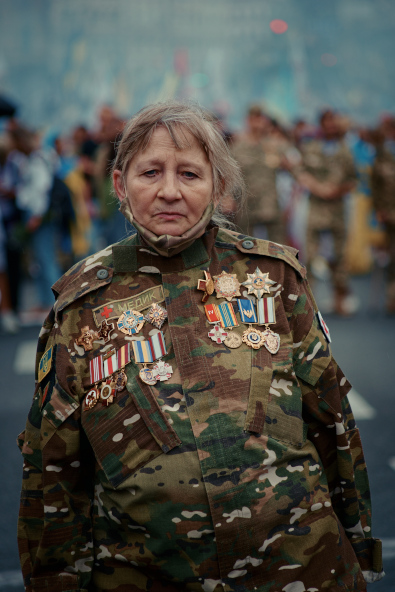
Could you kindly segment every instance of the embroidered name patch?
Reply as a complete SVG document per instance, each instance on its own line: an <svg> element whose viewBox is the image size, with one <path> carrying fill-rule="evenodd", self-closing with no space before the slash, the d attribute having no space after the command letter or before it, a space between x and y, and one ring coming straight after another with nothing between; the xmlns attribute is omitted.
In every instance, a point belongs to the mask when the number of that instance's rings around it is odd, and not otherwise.
<svg viewBox="0 0 395 592"><path fill-rule="evenodd" d="M100 327L104 319L117 319L125 312L130 310L141 311L153 305L151 304L164 302L165 299L162 284L148 289L132 297L120 300L108 302L103 306L93 309L93 316L97 327Z"/></svg>

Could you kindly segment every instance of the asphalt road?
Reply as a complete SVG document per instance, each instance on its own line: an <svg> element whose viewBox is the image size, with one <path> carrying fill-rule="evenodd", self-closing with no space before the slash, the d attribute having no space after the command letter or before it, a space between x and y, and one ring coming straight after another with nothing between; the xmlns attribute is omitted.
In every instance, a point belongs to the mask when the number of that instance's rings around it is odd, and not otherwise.
<svg viewBox="0 0 395 592"><path fill-rule="evenodd" d="M353 280L354 289L361 299L361 308L353 318L342 319L331 314L324 315L332 336L332 347L335 357L356 390L352 397L352 404L361 433L369 471L373 504L373 536L383 539L386 577L368 588L373 592L395 592L395 352L395 318L386 317L380 306L381 295L380 287L375 286L376 294L372 294L372 285L370 276ZM0 432L1 468L0 507L0 592L22 592L23 588L20 574L16 540L16 525L21 477L21 457L15 442L17 434L23 430L33 391L32 366L34 362L34 349L39 327L26 327L16 336L0 334L1 393L0 418L2 428ZM325 304L326 288L322 283L316 287L317 301Z"/></svg>

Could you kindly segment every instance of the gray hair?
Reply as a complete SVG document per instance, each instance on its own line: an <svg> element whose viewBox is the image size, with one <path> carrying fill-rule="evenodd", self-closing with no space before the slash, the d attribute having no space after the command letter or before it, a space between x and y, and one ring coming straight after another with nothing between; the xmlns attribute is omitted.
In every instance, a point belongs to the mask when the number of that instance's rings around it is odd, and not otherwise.
<svg viewBox="0 0 395 592"><path fill-rule="evenodd" d="M243 201L245 189L244 181L239 165L233 157L222 135L216 125L216 119L214 115L193 102L183 102L171 100L146 106L142 109L127 122L117 147L116 157L113 163L112 170L119 170L125 178L130 161L138 153L146 149L157 126L165 126L177 149L189 147L188 139L185 130L195 137L207 155L212 168L214 190L213 197L218 201L218 205L212 217L212 221L219 226L233 226L222 212L222 203L225 198L231 197L241 206Z"/></svg>

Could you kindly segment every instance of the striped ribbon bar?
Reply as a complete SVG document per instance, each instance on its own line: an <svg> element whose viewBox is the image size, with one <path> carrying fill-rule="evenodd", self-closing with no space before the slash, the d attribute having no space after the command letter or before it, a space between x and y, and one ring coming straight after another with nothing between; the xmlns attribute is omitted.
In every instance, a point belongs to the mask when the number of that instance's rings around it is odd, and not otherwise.
<svg viewBox="0 0 395 592"><path fill-rule="evenodd" d="M132 341L133 351L136 363L153 363L153 355L149 341Z"/></svg>
<svg viewBox="0 0 395 592"><path fill-rule="evenodd" d="M225 302L216 306L220 319L221 327L226 328L238 326L238 322L234 311L233 306L230 302Z"/></svg>
<svg viewBox="0 0 395 592"><path fill-rule="evenodd" d="M167 352L163 332L159 330L159 332L149 338L149 342L151 347L151 351L153 352L153 359L155 360L163 357Z"/></svg>
<svg viewBox="0 0 395 592"><path fill-rule="evenodd" d="M130 359L130 345L131 344L127 343L119 349L117 353L118 363L118 369L122 368L123 367L129 363Z"/></svg>
<svg viewBox="0 0 395 592"><path fill-rule="evenodd" d="M258 324L263 325L271 324L276 322L275 307L275 301L274 297L266 297L258 300L258 306L257 304L258 312Z"/></svg>
<svg viewBox="0 0 395 592"><path fill-rule="evenodd" d="M103 363L104 377L106 378L110 376L118 370L118 365L117 354L115 351L114 354L104 359Z"/></svg>
<svg viewBox="0 0 395 592"><path fill-rule="evenodd" d="M253 323L257 323L257 318L254 304L251 300L247 299L237 299L241 319L242 323L249 324Z"/></svg>
<svg viewBox="0 0 395 592"><path fill-rule="evenodd" d="M220 321L220 319L217 306L213 304L207 304L205 305L204 305L206 316L209 322L212 323Z"/></svg>
<svg viewBox="0 0 395 592"><path fill-rule="evenodd" d="M91 382L92 384L97 382L101 380L103 380L104 376L103 371L103 359L102 355L100 355L90 360L89 364L90 370L90 376Z"/></svg>

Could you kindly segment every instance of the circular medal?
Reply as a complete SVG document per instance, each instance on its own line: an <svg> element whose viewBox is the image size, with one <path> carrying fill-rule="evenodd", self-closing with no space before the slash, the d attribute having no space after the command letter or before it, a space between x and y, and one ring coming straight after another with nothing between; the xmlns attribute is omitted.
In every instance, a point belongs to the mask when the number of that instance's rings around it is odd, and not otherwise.
<svg viewBox="0 0 395 592"><path fill-rule="evenodd" d="M173 372L172 366L162 360L159 360L157 364L154 366L152 370L153 376L156 380L163 381L168 380L171 376Z"/></svg>
<svg viewBox="0 0 395 592"><path fill-rule="evenodd" d="M127 335L131 335L136 334L140 331L143 326L145 322L144 317L140 312L132 310L128 310L123 313L118 319L117 324L118 329Z"/></svg>
<svg viewBox="0 0 395 592"><path fill-rule="evenodd" d="M264 345L265 338L262 332L251 327L244 331L242 341L250 347L254 349L259 349Z"/></svg>
<svg viewBox="0 0 395 592"><path fill-rule="evenodd" d="M93 408L96 404L99 398L99 394L97 389L96 388L92 388L87 394L85 398L85 406L88 408Z"/></svg>
<svg viewBox="0 0 395 592"><path fill-rule="evenodd" d="M242 344L242 339L240 335L232 331L230 331L224 341L224 345L225 345L230 348L233 349L240 347Z"/></svg>
<svg viewBox="0 0 395 592"><path fill-rule="evenodd" d="M275 354L278 352L280 345L280 335L272 331L271 329L267 328L263 333L264 338L265 340L264 344L266 348L271 354Z"/></svg>
<svg viewBox="0 0 395 592"><path fill-rule="evenodd" d="M139 375L141 380L145 383L149 385L155 385L157 381L154 377L151 369L147 367L144 367L140 370Z"/></svg>
<svg viewBox="0 0 395 592"><path fill-rule="evenodd" d="M215 325L210 331L208 334L209 337L218 344L220 344L224 342L228 335L228 333L218 325Z"/></svg>
<svg viewBox="0 0 395 592"><path fill-rule="evenodd" d="M111 403L112 403L114 398L115 392L115 388L114 388L112 383L107 382L102 384L100 392L100 399L103 404L107 406Z"/></svg>

